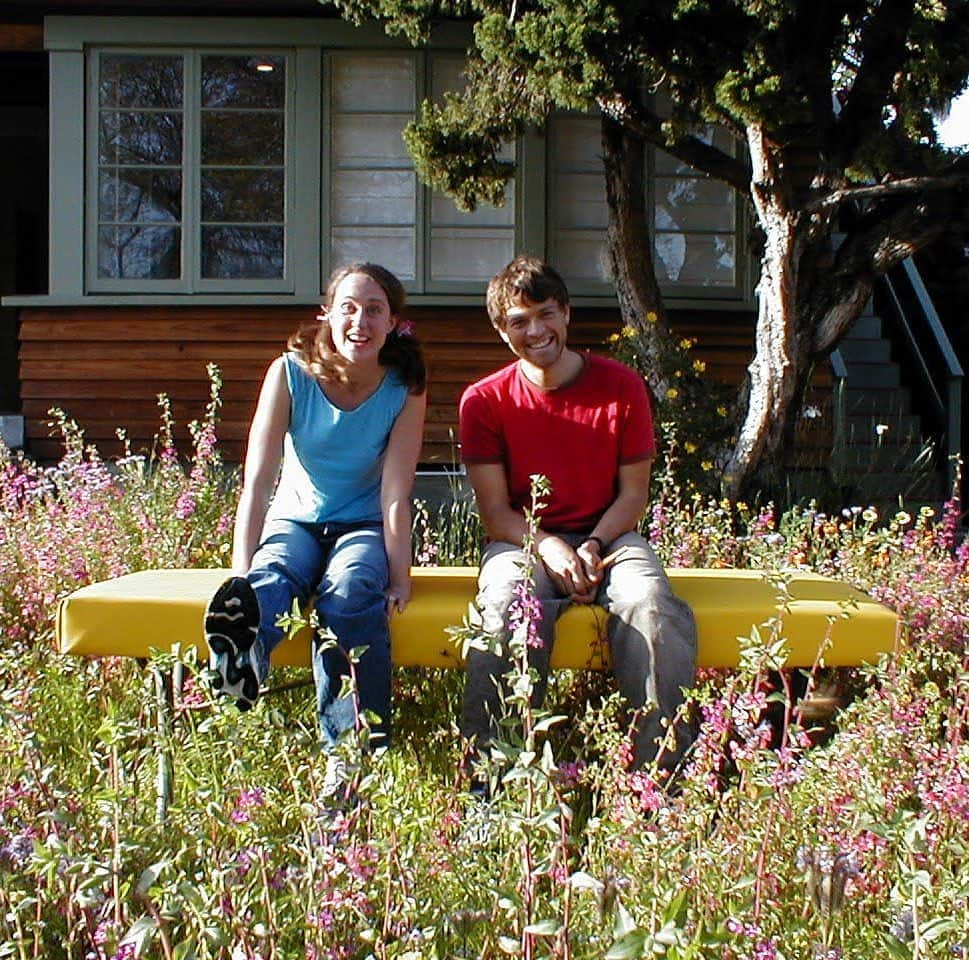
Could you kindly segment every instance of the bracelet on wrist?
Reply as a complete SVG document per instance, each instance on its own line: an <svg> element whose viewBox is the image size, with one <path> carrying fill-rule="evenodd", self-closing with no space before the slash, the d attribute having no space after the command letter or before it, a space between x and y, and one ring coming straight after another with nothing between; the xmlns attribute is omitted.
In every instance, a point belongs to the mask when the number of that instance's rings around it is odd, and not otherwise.
<svg viewBox="0 0 969 960"><path fill-rule="evenodd" d="M586 537L583 541L583 543L593 542L597 544L600 552L605 548L605 544L602 538L597 536L591 535Z"/></svg>

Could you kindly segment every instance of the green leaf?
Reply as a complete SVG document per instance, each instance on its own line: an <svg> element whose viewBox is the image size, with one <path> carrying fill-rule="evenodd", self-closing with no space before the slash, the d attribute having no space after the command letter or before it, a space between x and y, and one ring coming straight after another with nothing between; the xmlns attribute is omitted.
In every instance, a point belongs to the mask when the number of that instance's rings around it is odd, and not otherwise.
<svg viewBox="0 0 969 960"><path fill-rule="evenodd" d="M156 925L154 919L149 916L143 916L133 923L120 941L121 945L129 944L133 945L136 956L141 956L145 948L152 940L156 931Z"/></svg>
<svg viewBox="0 0 969 960"><path fill-rule="evenodd" d="M910 947L895 937L890 935L882 935L882 942L888 954L895 960L912 960L912 951Z"/></svg>
<svg viewBox="0 0 969 960"><path fill-rule="evenodd" d="M930 942L936 939L943 934L956 932L960 930L960 924L955 920L951 918L935 918L927 922L919 927L919 937L926 942Z"/></svg>
<svg viewBox="0 0 969 960"><path fill-rule="evenodd" d="M591 890L597 893L604 888L604 883L584 871L578 871L569 877L569 883L573 888L579 889Z"/></svg>
<svg viewBox="0 0 969 960"><path fill-rule="evenodd" d="M647 937L646 932L637 928L625 934L613 944L604 956L604 960L628 960L645 956Z"/></svg>
<svg viewBox="0 0 969 960"><path fill-rule="evenodd" d="M144 869L141 874L135 889L135 893L140 896L145 896L148 892L155 884L161 874L168 865L168 861L160 861Z"/></svg>
<svg viewBox="0 0 969 960"><path fill-rule="evenodd" d="M562 929L562 925L560 921L556 919L547 919L527 925L524 929L524 932L535 935L544 936L556 936Z"/></svg>

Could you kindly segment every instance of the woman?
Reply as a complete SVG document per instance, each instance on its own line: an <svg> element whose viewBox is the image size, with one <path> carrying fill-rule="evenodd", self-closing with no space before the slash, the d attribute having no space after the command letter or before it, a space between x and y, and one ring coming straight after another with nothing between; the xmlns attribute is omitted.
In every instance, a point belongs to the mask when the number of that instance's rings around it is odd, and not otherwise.
<svg viewBox="0 0 969 960"><path fill-rule="evenodd" d="M303 607L312 596L321 626L336 637L336 645L314 639L313 663L319 721L324 747L331 752L343 734L357 726L364 710L376 716L371 733L388 741L391 699L390 614L404 609L410 597L411 527L410 495L422 440L426 400L426 375L420 346L403 326L404 288L393 274L376 264L355 263L332 274L319 322L290 337L287 353L275 360L267 370L250 431L233 541L232 576L219 588L206 613L205 632L213 657L213 685L242 709L252 707L269 667L269 656L284 634L276 618L291 611L294 598ZM367 647L354 669L357 696L340 696L344 676L349 672L348 650Z"/></svg>

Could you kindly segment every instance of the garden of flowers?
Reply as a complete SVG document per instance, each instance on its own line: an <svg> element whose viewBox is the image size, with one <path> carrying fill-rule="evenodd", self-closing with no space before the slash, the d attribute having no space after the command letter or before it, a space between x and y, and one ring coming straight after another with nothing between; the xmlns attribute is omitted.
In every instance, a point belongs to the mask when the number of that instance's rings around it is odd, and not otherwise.
<svg viewBox="0 0 969 960"><path fill-rule="evenodd" d="M737 671L701 671L688 697L698 736L673 789L649 769L630 772L622 711L606 674L559 671L542 712L511 701L513 718L499 746L501 786L485 809L471 800L459 770L463 750L456 729L461 670L396 669L392 748L352 755L357 802L334 810L320 800L323 771L311 696L300 671L274 670L273 693L246 714L213 700L194 655L159 650L158 659L185 663L167 744L160 744L151 672L130 659L88 661L58 653L52 628L58 600L82 584L149 567L226 566L239 473L221 460L218 439L219 388L215 373L211 401L191 426L192 449L177 451L164 397L154 451L103 459L65 414L53 415L65 443L59 463L42 465L4 448L0 460L0 958L296 960L661 957L730 960L969 957L969 545L960 537L960 504L884 511L862 503L836 506L728 503L661 474L644 528L666 565L757 568L781 587L785 576L804 568L850 581L897 611L901 623L895 650L878 663L852 670L824 668L824 636L813 671L784 668L784 616L751 630ZM416 505L415 563L466 564L477 560L481 532L466 496L439 507ZM174 755L174 795L163 823L156 818L155 779L159 746Z"/></svg>

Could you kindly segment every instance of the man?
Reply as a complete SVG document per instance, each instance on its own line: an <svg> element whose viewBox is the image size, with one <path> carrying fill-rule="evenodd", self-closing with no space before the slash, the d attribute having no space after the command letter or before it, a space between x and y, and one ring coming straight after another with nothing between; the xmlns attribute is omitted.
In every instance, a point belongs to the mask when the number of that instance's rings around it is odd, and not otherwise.
<svg viewBox="0 0 969 960"><path fill-rule="evenodd" d="M569 349L567 340L570 310L567 286L554 268L535 258L517 257L492 279L487 292L487 310L494 326L517 360L465 389L460 406L461 451L488 540L480 569L477 602L487 634L507 637L505 618L521 568L532 475L543 474L552 484L536 537L535 590L542 603L541 647L530 651L539 676L534 698L536 706L544 698L555 620L570 602L601 604L609 613L607 636L618 686L632 714L634 767L656 758L662 768L672 770L688 740L688 725L682 721L659 757L657 751L694 677L696 634L692 611L674 593L653 551L636 530L647 506L650 474L655 445L649 396L640 376L622 363ZM506 658L477 648L469 652L461 731L479 752L490 744L501 709L500 679L510 668ZM622 548L617 560L604 568L602 558Z"/></svg>

